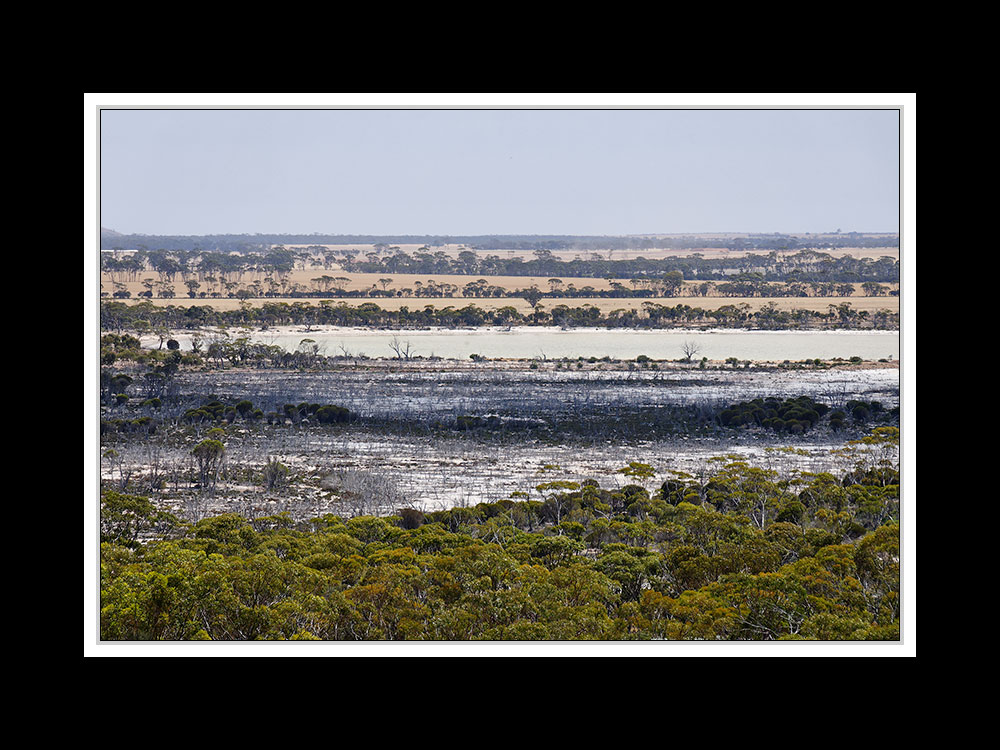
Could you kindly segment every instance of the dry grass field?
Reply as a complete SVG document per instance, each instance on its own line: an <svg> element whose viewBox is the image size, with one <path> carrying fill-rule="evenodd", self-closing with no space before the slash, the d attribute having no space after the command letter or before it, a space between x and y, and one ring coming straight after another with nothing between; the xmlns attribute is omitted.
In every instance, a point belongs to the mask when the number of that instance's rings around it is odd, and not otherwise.
<svg viewBox="0 0 1000 750"><path fill-rule="evenodd" d="M286 280L288 286L296 285L308 291L320 291L324 288L321 280L323 276L337 280L334 285L348 291L418 289L432 285L451 285L457 287L456 295L461 295L462 287L483 278L490 285L498 286L508 290L528 289L534 285L544 292L550 290L549 277L519 276L479 276L440 274L391 274L349 273L336 269L319 269L294 270L287 275ZM597 290L607 290L611 288L610 281L602 278L587 278L560 277L564 287L574 285L578 288L589 286ZM146 289L141 282L145 279L159 280L156 272L145 272L138 280L124 282L124 287L134 296ZM238 281L239 287L247 287L255 281L265 283L265 274L244 273ZM112 279L106 274L101 273L102 292L113 290ZM172 283L178 295L187 298L185 284L178 278ZM210 282L202 282L201 292L214 288ZM633 288L627 279L616 280L627 288ZM386 284L381 283L381 279L390 279ZM216 285L216 289L221 290L222 286Z"/></svg>
<svg viewBox="0 0 1000 750"><path fill-rule="evenodd" d="M486 310L510 305L522 313L531 311L530 304L517 297L464 297L463 287L482 278L490 286L498 286L510 292L536 287L543 292L573 286L578 289L610 290L614 282L628 289L643 289L642 283L633 284L630 280L581 277L560 277L558 285L550 283L550 277L532 276L491 276L407 274L347 273L334 264L330 269L319 266L295 270L283 277L280 287L269 286L266 274L246 272L237 279L230 278L228 288L220 281L202 281L197 291L207 296L190 298L183 280L178 277L172 284L173 297L161 297L162 290L155 285L153 303L159 306L205 304L224 310L239 308L240 301L228 295L241 289L250 289L256 282L258 290L276 292L282 296L249 298L246 303L255 306L273 302L317 304L323 298L354 305L372 301L385 309L397 309L404 306L417 310L429 304L439 308L472 304ZM561 303L572 307L592 305L605 312L617 309L640 309L644 301L672 306L682 304L709 310L728 305L748 304L754 310L772 301L779 309L805 309L826 311L830 305L849 300L856 310L899 312L899 297L866 297L860 284L855 284L854 295L849 298L827 297L734 298L730 297L622 298L594 298L586 297L544 298L541 303L547 310ZM660 249L628 251L557 251L552 254L564 260L595 255L620 259L639 257L658 258L690 255L697 251L708 257L737 257L743 253L706 248L701 250ZM150 270L133 281L124 281L101 272L101 293L108 298L121 287L131 293L133 303L150 286L142 282L160 283L158 275ZM898 248L844 248L828 251L830 255L879 258L887 255L898 259ZM399 297L354 297L339 299L333 296L335 287L356 293L372 290L402 293ZM486 252L504 257L518 256L530 259L533 251L503 250ZM466 247L462 245L454 244L430 248L431 252L443 251L454 257ZM373 245L322 245L331 250L354 249L364 253L373 249ZM414 293L433 286L444 287L446 296L418 296ZM295 290L330 295L321 297L296 297L287 295ZM398 245L401 250L414 254L423 245ZM898 285L885 284L888 289L898 289ZM300 249L307 245L288 245Z"/></svg>
<svg viewBox="0 0 1000 750"><path fill-rule="evenodd" d="M347 291L384 290L388 291L411 290L405 296L414 296L413 291L433 285L454 287L452 296L461 298L463 286L480 279L509 291L525 290L533 286L546 293L553 288L549 277L529 276L480 276L441 274L389 274L349 273L336 269L296 269L288 274L285 281L287 289L296 286L308 292L321 292L325 289L342 288ZM643 288L640 283L637 288L629 279L610 279L585 277L559 277L557 288L565 289L572 285L579 289L590 287L598 291L610 290L614 281L628 289ZM135 281L118 282L135 297L145 290L144 280L160 281L155 272L145 272ZM245 273L238 279L236 288L246 288L259 281L266 290L265 274ZM176 298L189 299L184 282L178 278L172 283ZM216 291L227 297L221 283L202 282L199 291L208 292ZM111 293L115 288L114 281L108 274L101 272L101 291ZM855 296L862 296L861 284L855 284ZM886 288L898 288L898 285L885 284ZM330 279L324 287L322 277ZM687 282L691 285L699 282Z"/></svg>
<svg viewBox="0 0 1000 750"><path fill-rule="evenodd" d="M339 270L311 269L313 270L295 270L289 276L289 280L310 289L317 284L313 280L325 275L335 278L345 278L350 280L342 287L348 291L359 291L383 288L380 279L392 279L383 287L388 290L413 289L427 286L432 282L436 285L452 285L458 287L458 295L465 285L483 278L488 284L510 290L526 289L535 286L544 291L550 290L549 277L523 276L485 276L442 274L412 274L346 273ZM571 284L579 288L590 286L597 290L606 290L612 288L608 279L585 277L558 277L565 287ZM620 278L619 283L631 289L630 281Z"/></svg>

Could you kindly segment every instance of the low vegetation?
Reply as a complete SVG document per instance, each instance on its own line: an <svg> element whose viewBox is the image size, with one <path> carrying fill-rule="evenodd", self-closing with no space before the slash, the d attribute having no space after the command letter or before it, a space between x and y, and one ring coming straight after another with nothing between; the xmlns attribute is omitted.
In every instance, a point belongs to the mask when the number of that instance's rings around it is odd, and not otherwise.
<svg viewBox="0 0 1000 750"><path fill-rule="evenodd" d="M614 247L570 260L554 257L556 239L524 238L523 254L502 259L484 246L446 254L426 245L410 253L384 243L363 256L313 245L301 251L269 245L182 247L107 255L103 269L116 285L143 283L145 300L126 303L123 287L101 302L100 383L101 477L100 634L107 641L268 640L552 640L898 640L900 620L899 408L888 376L847 392L827 369L852 364L821 359L765 364L736 359L709 362L691 339L675 359L584 357L492 362L480 353L449 362L418 356L401 334L389 345L396 356L373 360L360 353L328 356L308 337L293 351L253 341L244 329L328 325L394 329L536 326L627 328L897 329L900 315L888 310L856 310L847 299L807 310L770 303L703 306L663 300L681 294L835 296L863 284L873 297L887 295L899 276L893 258L834 258L785 236L739 240L747 256L613 259ZM548 289L518 290L523 306L438 303L388 308L371 301L273 301L280 291L309 298L343 290L324 272L313 289L293 289L292 272L336 267L351 273L379 273L379 284L363 296L393 296L392 273L472 275L461 296L502 299L514 289L491 290L488 277L549 275ZM609 281L592 296L647 298L631 308L561 303L587 290L561 281L579 276ZM483 479L471 501L429 502L427 491L450 492L468 476ZM601 455L588 466L562 469L551 455ZM177 284L187 286L190 303L153 305ZM652 463L670 454L668 469L645 463L638 452L656 444ZM763 459L708 450L739 445ZM239 299L238 310L204 303L222 297ZM678 462L674 449L697 448L691 463ZM772 388L760 378L781 376L781 396ZM423 286L419 297L451 296Z"/></svg>
<svg viewBox="0 0 1000 750"><path fill-rule="evenodd" d="M613 490L593 481L540 483L537 496L430 513L403 507L390 517L324 515L297 524L284 515L248 518L228 513L189 524L156 509L146 498L106 490L102 502L101 637L108 640L421 640L612 640L639 639L750 640L897 640L899 636L899 474L882 449L898 444L898 430L883 427L843 448L856 455L855 469L843 478L824 473L786 476L725 457L710 478L679 475L655 488L647 486L652 468L634 461L620 471L629 483Z"/></svg>
<svg viewBox="0 0 1000 750"><path fill-rule="evenodd" d="M425 305L416 310L404 304L395 309L386 309L373 302L353 303L322 300L314 304L306 302L268 302L255 306L245 304L236 309L224 309L206 304L185 306L107 301L101 304L102 329L121 333L131 331L145 334L174 329L193 329L222 326L235 326L264 328L278 326L327 326L401 329L430 328L541 326L653 329L690 328L751 328L765 330L811 329L898 330L900 313L888 309L860 310L847 301L820 309L800 308L784 310L770 303L754 309L747 303L724 305L708 309L685 304L667 305L645 301L638 307L605 309L589 304L574 307L558 304L549 309L539 304L539 297L530 312L521 313L515 306L484 308L469 302L460 307Z"/></svg>

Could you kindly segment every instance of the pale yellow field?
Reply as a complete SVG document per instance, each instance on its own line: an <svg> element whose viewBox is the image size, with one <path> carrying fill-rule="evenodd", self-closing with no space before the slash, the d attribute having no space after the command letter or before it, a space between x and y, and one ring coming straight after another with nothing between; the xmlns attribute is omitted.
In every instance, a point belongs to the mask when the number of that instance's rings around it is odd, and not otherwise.
<svg viewBox="0 0 1000 750"><path fill-rule="evenodd" d="M290 275L290 280L310 289L314 287L313 279L326 275L335 278L346 278L350 280L342 287L349 291L384 288L379 279L392 279L385 285L385 289L414 289L427 286L432 282L437 285L449 284L458 287L456 294L460 295L463 286L483 278L488 284L510 290L527 289L535 285L544 292L550 289L549 278L557 277L516 276L478 276L443 274L395 274L347 273L337 270L318 270L295 270ZM558 277L563 282L562 287L566 287L571 284L579 288L589 286L597 290L611 289L610 281L602 278L578 277ZM628 288L632 288L628 280L622 279L617 281Z"/></svg>
<svg viewBox="0 0 1000 750"><path fill-rule="evenodd" d="M335 279L348 279L347 283L338 281L329 283L349 291L359 291L384 288L379 279L392 279L383 286L388 290L409 289L413 290L432 285L451 285L457 287L453 295L461 295L464 285L483 279L490 285L497 286L510 290L527 289L535 285L542 291L550 291L549 277L515 276L481 276L455 275L346 273L338 269L317 269L301 270L295 269L286 276L288 286L297 285L307 292L320 291L324 288L320 279L325 276ZM609 281L601 278L560 278L564 288L572 284L579 288L589 286L597 290L606 290L611 288ZM154 271L138 275L138 280L121 282L128 291L134 296L146 289L141 282L145 279L160 280ZM237 282L237 288L247 288L257 280L266 288L265 275L245 272ZM177 276L172 284L178 297L187 298L185 283ZM102 291L112 292L116 288L108 274L101 273ZM202 281L199 291L222 290L222 285ZM618 282L627 288L633 288L628 280L622 279Z"/></svg>
<svg viewBox="0 0 1000 750"><path fill-rule="evenodd" d="M527 289L533 286L546 293L553 288L548 277L532 276L478 276L435 274L387 274L347 273L337 269L298 269L288 273L281 294L295 287L306 292L320 292L334 288L342 288L348 291L381 290L411 290L405 296L414 296L413 291L432 286L449 285L451 297L462 298L465 285L483 279L490 285L512 291ZM554 288L565 289L571 285L579 289L590 287L598 291L611 289L613 280L628 289L644 289L643 283L634 284L628 279L609 280L602 278L580 277L559 277L561 283ZM142 280L160 281L155 271L140 274L138 280L119 282L135 297L146 289ZM234 292L258 282L266 292L268 287L263 274L245 273L238 279L232 279ZM222 283L201 282L198 291L209 293L204 299L218 300L229 296ZM189 300L183 280L178 276L172 284L175 299ZM101 273L101 291L110 294L118 288L109 274ZM856 297L862 294L861 284L854 284ZM331 280L325 287L321 280L324 276ZM884 284L888 289L897 289L898 285ZM154 287L154 296L159 297L158 287ZM218 292L221 297L211 297L211 292ZM689 287L701 282L686 282ZM387 280L384 285L379 279Z"/></svg>
<svg viewBox="0 0 1000 750"><path fill-rule="evenodd" d="M560 304L575 307L590 305L597 308L603 313L618 309L641 309L646 302L672 307L679 304L709 310L728 305L748 304L753 311L772 301L779 310L803 309L826 312L830 306L849 301L854 310L874 312L884 309L897 314L900 308L899 297L805 298L763 298L680 297L676 298L545 298L539 305L547 311ZM404 306L412 310L423 309L427 304L439 309L450 307L460 308L470 304L484 310L492 310L507 306L515 307L521 314L531 313L531 307L524 299L516 298L398 298L286 298L250 299L245 302L252 307L275 303L316 305L328 299L335 304L343 302L351 306L372 302L386 310L396 310ZM176 306L207 305L219 310L234 310L240 307L240 300L227 298L196 300L185 299L150 299L155 306ZM125 302L135 303L140 300L131 299Z"/></svg>

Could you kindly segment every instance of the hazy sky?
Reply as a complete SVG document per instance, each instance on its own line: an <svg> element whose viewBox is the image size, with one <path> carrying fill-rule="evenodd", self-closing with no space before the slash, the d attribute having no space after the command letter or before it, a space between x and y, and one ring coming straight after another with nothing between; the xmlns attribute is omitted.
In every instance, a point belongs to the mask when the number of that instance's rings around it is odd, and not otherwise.
<svg viewBox="0 0 1000 750"><path fill-rule="evenodd" d="M100 225L125 233L162 234L285 233L364 234L637 234L641 233L899 231L899 112L889 110L163 110L102 110L100 118Z"/></svg>

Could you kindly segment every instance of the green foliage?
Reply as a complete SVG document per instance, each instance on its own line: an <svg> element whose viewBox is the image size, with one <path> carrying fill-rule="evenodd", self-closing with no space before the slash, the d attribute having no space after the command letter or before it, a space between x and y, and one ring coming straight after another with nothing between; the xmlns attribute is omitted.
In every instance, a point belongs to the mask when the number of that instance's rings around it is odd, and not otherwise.
<svg viewBox="0 0 1000 750"><path fill-rule="evenodd" d="M651 465L635 461L632 461L625 467L618 470L618 473L622 474L628 477L640 480L645 480L653 478L656 473L655 469Z"/></svg>
<svg viewBox="0 0 1000 750"><path fill-rule="evenodd" d="M200 485L204 489L214 488L225 454L225 446L219 439L207 438L199 443L192 449L191 454L197 461Z"/></svg>
<svg viewBox="0 0 1000 750"><path fill-rule="evenodd" d="M153 533L168 534L181 525L180 521L170 513L158 510L148 498L108 490L102 497L100 522L101 530L101 541L130 547L135 546L142 537Z"/></svg>
<svg viewBox="0 0 1000 750"><path fill-rule="evenodd" d="M806 395L782 400L775 398L757 398L750 401L733 404L721 411L718 417L719 423L728 427L738 427L744 425L755 425L778 433L801 434L807 432L818 424L823 416L830 411L829 406L815 401ZM842 426L841 418L836 428Z"/></svg>
<svg viewBox="0 0 1000 750"><path fill-rule="evenodd" d="M255 407L251 401L244 399L231 404L213 398L205 401L199 407L188 409L183 416L184 420L193 423L211 423L220 424L231 423L241 420L253 422L261 420L267 417L268 423L283 423L277 414L266 415L261 409ZM355 417L347 408L335 405L326 405L304 403L298 404L285 404L282 409L282 415L296 424L311 419L323 425L349 422Z"/></svg>
<svg viewBox="0 0 1000 750"><path fill-rule="evenodd" d="M325 516L298 525L285 515L249 520L233 513L209 517L187 528L143 497L108 491L102 500L101 635L107 640L286 640L456 640L695 639L718 640L898 640L900 607L899 473L885 453L898 448L898 429L878 428L867 437L848 444L844 453L856 459L856 468L846 476L818 473L787 477L730 456L722 458L704 481L677 472L651 495L640 483L609 490L596 483L552 479L537 485L541 500L509 500L431 512L403 508L390 518ZM224 457L223 442L208 436L193 449L208 461ZM641 480L650 478L651 466L633 461L621 473Z"/></svg>

